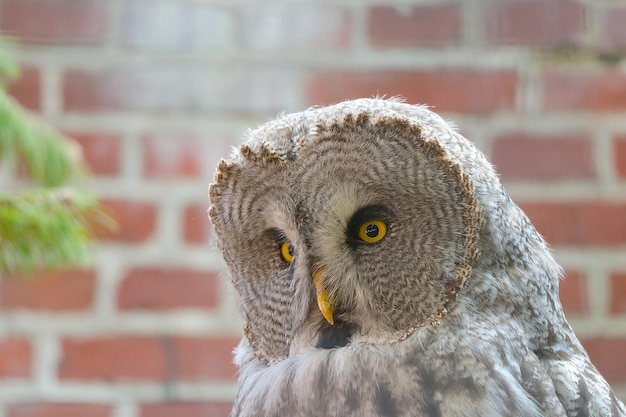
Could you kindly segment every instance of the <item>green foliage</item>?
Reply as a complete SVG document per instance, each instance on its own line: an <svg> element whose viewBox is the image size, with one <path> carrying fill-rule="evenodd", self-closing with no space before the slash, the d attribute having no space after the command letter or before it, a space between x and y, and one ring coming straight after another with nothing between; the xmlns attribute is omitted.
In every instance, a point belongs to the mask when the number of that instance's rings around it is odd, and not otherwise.
<svg viewBox="0 0 626 417"><path fill-rule="evenodd" d="M55 268L67 265L85 265L89 260L89 242L90 232L88 226L90 222L102 220L104 216L97 206L97 200L93 197L68 190L40 190L16 195L0 196L0 267L0 271L11 272L29 272L35 268Z"/></svg>
<svg viewBox="0 0 626 417"><path fill-rule="evenodd" d="M12 193L0 191L0 274L19 274L33 270L85 264L89 261L92 226L101 225L109 229L111 222L100 209L96 198L60 186L86 173L79 147L54 129L21 108L4 90L4 82L17 74L17 67L7 56L5 45L0 41L0 122L0 161L19 161L19 166L24 168L26 176L35 183L41 184L44 188Z"/></svg>
<svg viewBox="0 0 626 417"><path fill-rule="evenodd" d="M16 63L12 60L8 54L8 47L4 41L0 40L0 82L3 87L5 83L14 79L19 75L19 68Z"/></svg>
<svg viewBox="0 0 626 417"><path fill-rule="evenodd" d="M4 91L0 91L0 157L18 158L23 162L28 175L32 179L46 186L58 186L79 175L83 170L80 151L76 145L65 138L49 126L27 113Z"/></svg>

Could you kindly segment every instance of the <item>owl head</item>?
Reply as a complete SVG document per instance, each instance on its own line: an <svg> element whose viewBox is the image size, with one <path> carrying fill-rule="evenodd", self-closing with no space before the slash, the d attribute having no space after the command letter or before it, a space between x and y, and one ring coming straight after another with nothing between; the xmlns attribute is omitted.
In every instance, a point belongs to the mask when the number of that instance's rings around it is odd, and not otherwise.
<svg viewBox="0 0 626 417"><path fill-rule="evenodd" d="M516 206L510 204L490 164L472 144L426 107L406 104L398 100L360 99L280 117L247 133L247 141L217 168L215 183L210 186L210 216L234 286L240 297L240 307L245 323L245 334L258 359L276 361L310 348L332 348L353 342L394 343L425 326L434 326L458 309L477 308L476 296L461 298L471 285L477 270L496 263L522 266L533 254L533 245L544 245L534 230L514 225L528 222ZM483 281L472 286L481 289L482 304L496 303ZM510 227L497 227L494 222L506 222ZM503 228L514 231L496 236Z"/></svg>

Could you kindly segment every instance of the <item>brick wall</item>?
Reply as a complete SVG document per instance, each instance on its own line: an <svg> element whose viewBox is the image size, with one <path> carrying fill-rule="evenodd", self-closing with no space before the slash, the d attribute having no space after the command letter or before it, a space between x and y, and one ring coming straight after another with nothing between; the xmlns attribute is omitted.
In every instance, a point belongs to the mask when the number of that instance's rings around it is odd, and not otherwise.
<svg viewBox="0 0 626 417"><path fill-rule="evenodd" d="M0 32L16 38L15 52L25 71L10 90L21 102L81 142L94 174L82 187L102 195L121 228L101 239L92 268L43 275L28 280L0 282L0 417L153 417L226 415L234 393L235 370L228 357L241 332L228 284L218 276L223 267L218 254L208 243L211 235L206 218L207 190L217 159L238 141L242 131L285 111L361 96L402 94L411 102L428 103L457 124L496 164L510 194L527 212L569 275L560 288L567 314L594 361L622 397L626 399L626 24L626 1L569 0L449 1L415 0L257 1L249 0L0 0Z"/></svg>

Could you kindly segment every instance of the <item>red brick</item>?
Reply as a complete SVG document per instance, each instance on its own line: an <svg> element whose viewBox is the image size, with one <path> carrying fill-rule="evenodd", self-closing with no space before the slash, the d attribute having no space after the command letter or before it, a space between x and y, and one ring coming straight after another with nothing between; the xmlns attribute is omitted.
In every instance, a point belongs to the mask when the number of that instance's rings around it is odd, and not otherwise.
<svg viewBox="0 0 626 417"><path fill-rule="evenodd" d="M96 281L95 273L90 270L68 270L53 272L41 272L31 277L13 277L0 280L0 309L5 310L18 310L16 309L55 311L79 311L91 308L94 297Z"/></svg>
<svg viewBox="0 0 626 417"><path fill-rule="evenodd" d="M613 273L610 278L610 299L609 308L611 313L622 314L626 313L626 273Z"/></svg>
<svg viewBox="0 0 626 417"><path fill-rule="evenodd" d="M591 142L588 137L577 135L535 135L527 133L510 133L497 138L492 149L492 161L496 166L503 179L555 180L562 179L586 179L594 176L594 166L592 156Z"/></svg>
<svg viewBox="0 0 626 417"><path fill-rule="evenodd" d="M626 25L623 24L626 20L626 7L623 5L606 5L599 14L601 20L598 26L600 30L600 47L605 52L622 52L626 47Z"/></svg>
<svg viewBox="0 0 626 417"><path fill-rule="evenodd" d="M626 74L616 69L607 69L585 72L569 72L562 70L551 70L546 72L543 77L543 91L542 104L544 109L554 111L622 111L626 110Z"/></svg>
<svg viewBox="0 0 626 417"><path fill-rule="evenodd" d="M219 280L217 272L212 271L208 272L184 269L134 269L124 278L120 285L117 300L118 307L122 309L137 309L164 310L182 308L191 308L206 309L215 308L218 302L219 290Z"/></svg>
<svg viewBox="0 0 626 417"><path fill-rule="evenodd" d="M65 339L62 343L62 359L59 366L59 376L63 379L94 380L163 380L167 375L162 339L155 337L127 336L103 336L91 339Z"/></svg>
<svg viewBox="0 0 626 417"><path fill-rule="evenodd" d="M140 409L139 417L178 417L182 416L187 417L228 417L232 407L232 403L208 402L171 402L169 403L143 404Z"/></svg>
<svg viewBox="0 0 626 417"><path fill-rule="evenodd" d="M556 202L552 203L534 202L521 203L520 205L537 229L551 245L611 246L615 245L626 244L626 204L601 201L581 201L579 202Z"/></svg>
<svg viewBox="0 0 626 417"><path fill-rule="evenodd" d="M183 238L186 243L197 244L206 244L210 239L212 227L207 214L208 202L204 203L192 204L185 207L183 218Z"/></svg>
<svg viewBox="0 0 626 417"><path fill-rule="evenodd" d="M70 403L38 403L36 404L14 404L8 406L8 417L108 417L112 415L112 407L107 405Z"/></svg>
<svg viewBox="0 0 626 417"><path fill-rule="evenodd" d="M26 66L21 68L21 72L19 77L9 85L7 90L8 94L15 98L22 106L35 111L41 110L41 75L39 69Z"/></svg>
<svg viewBox="0 0 626 417"><path fill-rule="evenodd" d="M154 234L156 226L157 208L154 203L117 199L108 198L101 200L106 212L116 221L117 225L114 231L100 233L102 239L113 240L128 243L138 243L145 242Z"/></svg>
<svg viewBox="0 0 626 417"><path fill-rule="evenodd" d="M195 113L200 112L228 111L246 113L251 112L275 112L293 105L293 91L299 88L299 79L287 69L246 67L210 68L171 63L162 65L143 66L138 64L111 68L99 71L68 70L63 76L63 106L66 111L87 112L114 111L121 112L134 111L168 113L173 112Z"/></svg>
<svg viewBox="0 0 626 417"><path fill-rule="evenodd" d="M200 177L205 178L209 181L213 176L220 155L226 155L229 150L225 143L219 139L181 136L164 134L147 137L143 139L143 161L144 175L149 178L196 178Z"/></svg>
<svg viewBox="0 0 626 417"><path fill-rule="evenodd" d="M609 383L613 384L626 382L626 357L623 352L626 352L626 339L622 338L615 338L597 337L599 338L580 340L589 355L592 362Z"/></svg>
<svg viewBox="0 0 626 417"><path fill-rule="evenodd" d="M106 24L106 15L105 2L94 0L3 0L0 4L0 26L4 35L16 36L21 42L38 43L87 44L99 43L104 40Z"/></svg>
<svg viewBox="0 0 626 417"><path fill-rule="evenodd" d="M458 5L436 5L434 6L413 6L406 11L403 7L375 6L368 10L368 22L369 38L372 45L383 48L393 47L445 46L457 43L460 37L462 27L461 16Z"/></svg>
<svg viewBox="0 0 626 417"><path fill-rule="evenodd" d="M189 337L180 337L176 339L176 349L179 356L179 371L181 379L188 380L217 380L236 381L237 369L232 362L233 358L232 350L238 345L240 338L211 338Z"/></svg>
<svg viewBox="0 0 626 417"><path fill-rule="evenodd" d="M589 312L588 291L588 285L586 277L580 273L572 271L568 271L566 277L560 281L559 292L559 296L566 315L575 315L586 314Z"/></svg>
<svg viewBox="0 0 626 417"><path fill-rule="evenodd" d="M613 150L614 160L616 167L617 172L620 177L626 178L626 136L621 136L614 139L613 145Z"/></svg>
<svg viewBox="0 0 626 417"><path fill-rule="evenodd" d="M279 51L320 49L329 50L336 49L341 50L349 47L352 24L352 18L347 9L340 7L335 7L332 3L318 4L281 3L256 5L252 3L243 9L241 25L241 40L245 48L257 50L275 50Z"/></svg>
<svg viewBox="0 0 626 417"><path fill-rule="evenodd" d="M76 141L81 147L83 152L83 156L92 174L100 176L111 176L120 174L121 162L121 139L118 135L103 133L70 133L65 133Z"/></svg>
<svg viewBox="0 0 626 417"><path fill-rule="evenodd" d="M130 80L130 76L126 77L128 81L124 81L124 74L119 74L111 72L90 72L75 70L71 70L65 74L63 82L63 102L65 109L72 111L124 110L124 91L129 91L132 87L133 81Z"/></svg>
<svg viewBox="0 0 626 417"><path fill-rule="evenodd" d="M362 72L328 72L314 75L308 86L308 101L312 104L329 104L347 99L380 95L392 96L399 95L404 96L408 102L432 105L436 111L443 112L478 113L494 112L500 110L512 110L514 106L517 81L517 73L507 70L490 70L480 71L443 69L428 71L384 71Z"/></svg>
<svg viewBox="0 0 626 417"><path fill-rule="evenodd" d="M18 338L7 338L3 337L0 341L0 378L26 378L31 375L32 363L32 351L30 343L26 340Z"/></svg>
<svg viewBox="0 0 626 417"><path fill-rule="evenodd" d="M59 378L69 380L141 381L186 380L192 381L205 380L215 380L234 381L237 372L232 362L232 351L238 341L232 338L209 338L181 337L173 338L169 336L154 337L146 336L101 336L90 339L67 339L62 342L63 354L59 369Z"/></svg>
<svg viewBox="0 0 626 417"><path fill-rule="evenodd" d="M561 0L547 0L545 1L495 1L482 7L485 12L485 23L487 30L487 38L491 43L500 44L527 45L554 45L573 44L585 32L585 10L584 6L575 1Z"/></svg>

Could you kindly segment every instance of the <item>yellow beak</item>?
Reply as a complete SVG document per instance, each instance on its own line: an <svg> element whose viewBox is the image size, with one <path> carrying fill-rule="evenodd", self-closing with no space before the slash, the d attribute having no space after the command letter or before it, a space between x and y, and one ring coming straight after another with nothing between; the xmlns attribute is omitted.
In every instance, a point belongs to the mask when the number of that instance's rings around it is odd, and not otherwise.
<svg viewBox="0 0 626 417"><path fill-rule="evenodd" d="M316 294L318 306L323 316L328 322L329 324L334 325L334 320L333 316L334 312L334 309L327 291L324 288L324 268L323 266L316 269L313 273L313 282L315 286L316 290Z"/></svg>

